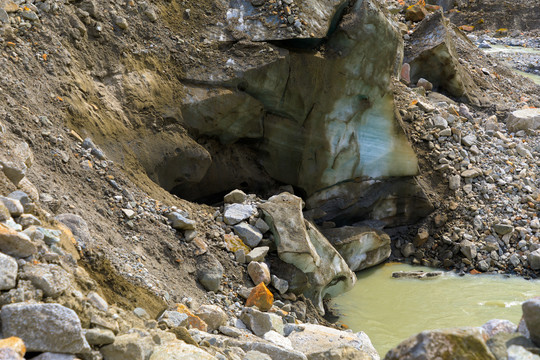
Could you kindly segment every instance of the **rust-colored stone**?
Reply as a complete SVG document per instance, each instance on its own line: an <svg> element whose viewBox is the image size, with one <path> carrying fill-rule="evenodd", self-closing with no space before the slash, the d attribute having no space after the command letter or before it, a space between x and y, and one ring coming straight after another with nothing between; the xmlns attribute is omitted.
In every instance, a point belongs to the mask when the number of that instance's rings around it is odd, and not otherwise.
<svg viewBox="0 0 540 360"><path fill-rule="evenodd" d="M8 338L0 340L0 349L5 348L9 348L13 350L17 353L22 357L24 356L26 352L26 348L24 343L23 340L17 337L12 336Z"/></svg>
<svg viewBox="0 0 540 360"><path fill-rule="evenodd" d="M262 281L257 286L253 288L246 302L246 306L250 307L251 306L256 306L259 310L264 311L268 311L272 307L274 298L272 293L268 289Z"/></svg>
<svg viewBox="0 0 540 360"><path fill-rule="evenodd" d="M186 314L188 317L187 321L188 327L193 328L195 328L201 331L207 331L207 326L206 322L205 322L197 316L192 313L184 304L177 304L177 310L178 312Z"/></svg>

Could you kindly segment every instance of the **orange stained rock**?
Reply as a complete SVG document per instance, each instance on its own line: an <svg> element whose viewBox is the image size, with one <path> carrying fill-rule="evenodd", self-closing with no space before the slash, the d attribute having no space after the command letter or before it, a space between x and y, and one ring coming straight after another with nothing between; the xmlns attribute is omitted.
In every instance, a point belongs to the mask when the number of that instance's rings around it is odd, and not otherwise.
<svg viewBox="0 0 540 360"><path fill-rule="evenodd" d="M274 298L272 293L268 289L262 281L257 286L253 288L246 302L246 307L255 306L260 309L258 310L264 311L268 311L272 306Z"/></svg>
<svg viewBox="0 0 540 360"><path fill-rule="evenodd" d="M178 312L186 314L188 317L187 321L188 323L188 327L195 328L201 331L207 331L207 326L206 322L201 319L197 316L192 313L184 304L177 304L177 310Z"/></svg>
<svg viewBox="0 0 540 360"><path fill-rule="evenodd" d="M241 249L243 249L247 255L251 250L248 246L244 244L242 240L237 236L232 234L226 234L225 233L224 238L225 245L228 251L233 252L233 253Z"/></svg>
<svg viewBox="0 0 540 360"><path fill-rule="evenodd" d="M24 356L26 352L26 348L24 344L23 340L17 337L11 337L4 339L0 340L0 349L3 348L9 348L13 350L19 354L22 358Z"/></svg>

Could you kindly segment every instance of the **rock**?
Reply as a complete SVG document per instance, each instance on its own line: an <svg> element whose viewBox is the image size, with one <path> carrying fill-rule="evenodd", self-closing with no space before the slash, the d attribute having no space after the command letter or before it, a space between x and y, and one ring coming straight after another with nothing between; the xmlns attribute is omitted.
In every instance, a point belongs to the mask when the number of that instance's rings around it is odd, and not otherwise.
<svg viewBox="0 0 540 360"><path fill-rule="evenodd" d="M252 289L246 301L246 307L256 306L259 310L264 311L268 311L272 306L274 298L272 293L268 289L265 285L264 282L260 282L259 284Z"/></svg>
<svg viewBox="0 0 540 360"><path fill-rule="evenodd" d="M422 20L426 17L428 13L425 7L419 4L414 4L406 9L405 15L405 19L409 21L417 22Z"/></svg>
<svg viewBox="0 0 540 360"><path fill-rule="evenodd" d="M19 257L27 257L37 252L37 247L26 234L14 231L2 224L0 224L0 251L8 255Z"/></svg>
<svg viewBox="0 0 540 360"><path fill-rule="evenodd" d="M263 234L270 230L270 228L266 222L262 219L260 218L256 220L255 227Z"/></svg>
<svg viewBox="0 0 540 360"><path fill-rule="evenodd" d="M100 295L93 291L88 293L87 297L90 303L95 307L100 310L106 313L108 309L108 305L105 299L103 299Z"/></svg>
<svg viewBox="0 0 540 360"><path fill-rule="evenodd" d="M168 219L172 222L171 226L175 229L180 230L191 230L195 229L196 222L185 217L179 213L177 212L173 212L167 215Z"/></svg>
<svg viewBox="0 0 540 360"><path fill-rule="evenodd" d="M6 221L10 219L11 219L11 215L9 211L6 206L2 205L4 204L0 202L0 221Z"/></svg>
<svg viewBox="0 0 540 360"><path fill-rule="evenodd" d="M18 267L17 261L13 258L0 252L0 290L9 290L15 287L16 283Z"/></svg>
<svg viewBox="0 0 540 360"><path fill-rule="evenodd" d="M478 96L481 92L465 68L460 64L454 41L459 36L445 19L442 12L435 12L419 25L411 35L409 42L410 46L405 48L404 61L411 65L411 82L416 82L421 78L427 79L435 88L443 90L456 97L464 97L475 103L479 103ZM469 44L470 49L474 48L473 44Z"/></svg>
<svg viewBox="0 0 540 360"><path fill-rule="evenodd" d="M120 29L125 30L127 29L129 25L126 19L120 16L117 16L115 19L115 23Z"/></svg>
<svg viewBox="0 0 540 360"><path fill-rule="evenodd" d="M82 244L90 244L92 239L88 225L84 219L78 215L68 213L56 215L55 219L60 222L67 226L72 233L76 240Z"/></svg>
<svg viewBox="0 0 540 360"><path fill-rule="evenodd" d="M267 355L273 360L307 360L307 356L298 351L294 350L286 349L276 345L266 342L248 341L250 342L239 342L238 340L237 346L247 352L254 351ZM266 357L259 360L266 360Z"/></svg>
<svg viewBox="0 0 540 360"><path fill-rule="evenodd" d="M330 243L339 253L352 271L358 271L378 264L384 261L389 257L391 252L390 243L390 237L382 231L372 229L365 227L358 227L346 226L341 228L326 229L322 231Z"/></svg>
<svg viewBox="0 0 540 360"><path fill-rule="evenodd" d="M5 360L17 360L21 359L22 360L26 352L26 347L22 339L15 337L5 338L0 340L0 359ZM6 355L10 353L11 357Z"/></svg>
<svg viewBox="0 0 540 360"><path fill-rule="evenodd" d="M115 335L111 330L105 329L93 328L95 329L89 329L85 330L84 334L87 341L90 345L95 345L99 346L111 344L115 341Z"/></svg>
<svg viewBox="0 0 540 360"><path fill-rule="evenodd" d="M493 319L482 325L482 327L485 331L489 337L491 337L498 333L504 332L505 333L515 333L517 330L517 326L509 320Z"/></svg>
<svg viewBox="0 0 540 360"><path fill-rule="evenodd" d="M278 254L280 259L288 263L293 264L303 272L313 272L320 264L320 258L315 248L309 239L306 229L302 212L303 200L298 197L285 192L271 197L268 201L260 206L270 227L276 243Z"/></svg>
<svg viewBox="0 0 540 360"><path fill-rule="evenodd" d="M131 333L115 337L114 343L104 346L100 350L105 360L122 360L126 359L141 360L146 360L152 355L155 344L150 336L142 336L138 333Z"/></svg>
<svg viewBox="0 0 540 360"><path fill-rule="evenodd" d="M459 175L453 175L449 177L449 189L454 191L459 189L460 187L461 180L461 176Z"/></svg>
<svg viewBox="0 0 540 360"><path fill-rule="evenodd" d="M236 253L237 251L242 250L244 253L244 255L250 252L252 250L247 246L243 243L243 242L238 236L231 234L225 234L223 237L224 242L226 247L228 251Z"/></svg>
<svg viewBox="0 0 540 360"><path fill-rule="evenodd" d="M20 201L6 197L0 196L0 200L10 213L12 217L17 217L24 213L24 209Z"/></svg>
<svg viewBox="0 0 540 360"><path fill-rule="evenodd" d="M540 269L540 249L537 249L537 250L530 252L528 256L528 262L530 266L533 270L537 270Z"/></svg>
<svg viewBox="0 0 540 360"><path fill-rule="evenodd" d="M197 279L206 290L211 291L216 291L219 289L224 271L223 267L219 261L213 256L209 254L205 254L200 257L197 262Z"/></svg>
<svg viewBox="0 0 540 360"><path fill-rule="evenodd" d="M122 211L126 217L126 218L130 219L134 218L137 213L134 211L130 209L122 209Z"/></svg>
<svg viewBox="0 0 540 360"><path fill-rule="evenodd" d="M310 354L309 360L373 360L373 357L368 353L349 346L344 346L337 348Z"/></svg>
<svg viewBox="0 0 540 360"><path fill-rule="evenodd" d="M441 359L471 359L496 360L486 345L487 335L481 328L463 328L461 329L452 329L425 331L404 341L386 354L385 360L400 360Z"/></svg>
<svg viewBox="0 0 540 360"><path fill-rule="evenodd" d="M183 342L172 342L170 343L166 343L155 348L152 354L149 358L149 360L217 360L217 358L202 350L202 349L192 345L187 344ZM140 358L129 358L135 360ZM123 358L128 359L128 357Z"/></svg>
<svg viewBox="0 0 540 360"><path fill-rule="evenodd" d="M18 190L9 194L8 197L9 198L19 201L23 207L24 214L25 213L31 213L35 209L35 205L29 195L22 191Z"/></svg>
<svg viewBox="0 0 540 360"><path fill-rule="evenodd" d="M177 304L177 311L188 316L186 324L184 326L200 330L206 332L208 327L208 325L200 318L191 312L187 306L183 304Z"/></svg>
<svg viewBox="0 0 540 360"><path fill-rule="evenodd" d="M68 354L54 353L50 352L46 352L41 354L36 357L32 358L32 360L79 360L79 359L76 355Z"/></svg>
<svg viewBox="0 0 540 360"><path fill-rule="evenodd" d="M536 130L540 129L540 109L536 108L534 109L527 109L517 110L510 113L507 118L506 123L507 127L510 132L516 132L520 130Z"/></svg>
<svg viewBox="0 0 540 360"><path fill-rule="evenodd" d="M406 258L411 256L416 250L413 244L411 243L406 243L401 249L401 251L402 255Z"/></svg>
<svg viewBox="0 0 540 360"><path fill-rule="evenodd" d="M268 355L264 353L262 353L258 351L255 351L251 350L253 351L248 351L242 360L272 360L272 358Z"/></svg>
<svg viewBox="0 0 540 360"><path fill-rule="evenodd" d="M244 222L241 222L233 227L235 232L242 240L246 245L252 248L256 247L261 241L263 236L259 229Z"/></svg>
<svg viewBox="0 0 540 360"><path fill-rule="evenodd" d="M433 88L433 84L429 82L429 81L423 78L420 78L417 83L417 86L420 87L424 88L427 91L431 91ZM443 127L444 128L447 126ZM444 118L443 119L444 121Z"/></svg>
<svg viewBox="0 0 540 360"><path fill-rule="evenodd" d="M281 279L274 275L272 275L272 284L277 291L281 294L285 294L289 288L289 285L287 281L283 279Z"/></svg>
<svg viewBox="0 0 540 360"><path fill-rule="evenodd" d="M515 345L527 348L533 348L534 344L527 338L519 333L515 333L499 332L489 338L487 342L490 350L496 359L507 359L508 355L508 348Z"/></svg>
<svg viewBox="0 0 540 360"><path fill-rule="evenodd" d="M188 314L183 313L176 311L172 311L166 310L157 319L158 323L162 323L166 325L170 328L173 328L183 326L187 326Z"/></svg>
<svg viewBox="0 0 540 360"><path fill-rule="evenodd" d="M400 80L404 82L405 84L409 84L410 82L410 66L408 63L404 63L402 66L400 76Z"/></svg>
<svg viewBox="0 0 540 360"><path fill-rule="evenodd" d="M476 143L477 139L475 135L471 134L464 136L461 140L462 144L468 147L470 147Z"/></svg>
<svg viewBox="0 0 540 360"><path fill-rule="evenodd" d="M439 271L432 271L428 272L420 271L400 271L396 272L393 272L392 275L393 278L402 278L423 279L421 280L430 279L434 279L439 277L443 275L443 272Z"/></svg>
<svg viewBox="0 0 540 360"><path fill-rule="evenodd" d="M241 204L246 201L247 197L247 195L241 190L236 189L224 196L224 202L227 203L237 203Z"/></svg>
<svg viewBox="0 0 540 360"><path fill-rule="evenodd" d="M240 318L245 325L256 335L261 337L269 331L273 330L282 335L284 334L284 329L283 320L278 315L271 313L265 313L250 307L245 307L242 311Z"/></svg>
<svg viewBox="0 0 540 360"><path fill-rule="evenodd" d="M256 209L253 205L233 204L226 204L224 211L224 220L226 224L231 225L235 225L247 219L256 213Z"/></svg>
<svg viewBox="0 0 540 360"><path fill-rule="evenodd" d="M201 305L195 313L195 315L202 319L208 326L207 331L211 332L218 329L222 326L226 325L228 318L227 314L219 307L214 305Z"/></svg>
<svg viewBox="0 0 540 360"><path fill-rule="evenodd" d="M29 214L22 214L17 220L18 223L25 229L33 225L35 226L39 226L41 225L41 221L33 215Z"/></svg>
<svg viewBox="0 0 540 360"><path fill-rule="evenodd" d="M500 223L493 225L493 229L497 234L501 235L505 235L510 233L514 231L514 227L511 225Z"/></svg>
<svg viewBox="0 0 540 360"><path fill-rule="evenodd" d="M271 330L271 331L266 332L263 336L264 339L278 346L282 347L286 349L293 349L291 341L287 338L280 334L275 331Z"/></svg>
<svg viewBox="0 0 540 360"><path fill-rule="evenodd" d="M37 288L43 290L43 294L47 297L55 298L61 295L70 285L69 274L62 268L58 265L54 264L33 264L29 263L24 266L21 278L29 280Z"/></svg>
<svg viewBox="0 0 540 360"><path fill-rule="evenodd" d="M490 266L489 265L486 260L482 260L478 262L477 268L482 272L486 272L488 271Z"/></svg>
<svg viewBox="0 0 540 360"><path fill-rule="evenodd" d="M475 244L468 240L462 240L460 244L460 249L462 254L466 256L469 260L474 260L472 259L476 258L477 252L477 248Z"/></svg>
<svg viewBox="0 0 540 360"><path fill-rule="evenodd" d="M296 330L291 333L288 337L292 344L293 348L305 354L310 360L312 355L316 356L320 358L320 354L330 350L337 349L343 347L351 347L359 351L362 355L361 360L366 354L369 359L375 360L379 359L379 355L371 343L370 339L365 333L361 332L356 333L348 332L313 324L302 324L296 326Z"/></svg>
<svg viewBox="0 0 540 360"><path fill-rule="evenodd" d="M82 330L80 321L76 313L72 310L58 304L36 304L18 303L3 306L1 311L2 327L3 336L16 336L21 338L24 342L29 352L53 352L73 354L81 353L90 348L84 337Z"/></svg>
<svg viewBox="0 0 540 360"><path fill-rule="evenodd" d="M527 350L521 346L516 345L512 345L508 347L507 352L508 360L540 360L540 356L534 354Z"/></svg>
<svg viewBox="0 0 540 360"><path fill-rule="evenodd" d="M254 249L247 254L245 258L248 263L253 261L256 262L263 261L269 250L269 247L265 246L261 246L263 247L258 247Z"/></svg>
<svg viewBox="0 0 540 360"><path fill-rule="evenodd" d="M533 298L522 303L523 318L525 322L527 328L529 332L530 338L536 345L540 344L540 298Z"/></svg>
<svg viewBox="0 0 540 360"><path fill-rule="evenodd" d="M474 178L482 175L482 170L481 170L477 168L471 168L473 169L468 169L462 172L461 175L464 178Z"/></svg>
<svg viewBox="0 0 540 360"><path fill-rule="evenodd" d="M433 126L438 129L442 130L448 128L448 122L442 116L438 115L437 115L433 117Z"/></svg>
<svg viewBox="0 0 540 360"><path fill-rule="evenodd" d="M225 335L230 337L237 338L241 336L243 334L242 331L234 327L224 326L220 326L219 328L219 332Z"/></svg>

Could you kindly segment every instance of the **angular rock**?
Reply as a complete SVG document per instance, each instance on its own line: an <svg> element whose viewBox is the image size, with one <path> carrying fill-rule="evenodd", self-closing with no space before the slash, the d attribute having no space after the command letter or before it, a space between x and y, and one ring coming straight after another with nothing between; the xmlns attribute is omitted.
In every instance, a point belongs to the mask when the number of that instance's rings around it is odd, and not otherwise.
<svg viewBox="0 0 540 360"><path fill-rule="evenodd" d="M410 44L405 50L405 61L411 65L411 82L416 82L422 77L432 83L435 89L441 89L458 98L463 97L474 103L480 102L477 97L481 92L465 68L460 64L454 41L461 36L452 27L441 12L436 12L420 24L411 35ZM470 49L475 47L470 43Z"/></svg>
<svg viewBox="0 0 540 360"><path fill-rule="evenodd" d="M517 331L517 327L515 324L508 320L496 319L492 319L481 326L486 332L489 337L491 337L498 333L502 332L509 333L514 333Z"/></svg>
<svg viewBox="0 0 540 360"><path fill-rule="evenodd" d="M259 229L260 232L264 234L265 233L270 230L270 228L266 222L262 219L260 218L256 220L255 226L258 230Z"/></svg>
<svg viewBox="0 0 540 360"><path fill-rule="evenodd" d="M522 307L523 317L531 339L536 345L540 344L540 298L534 298L523 302Z"/></svg>
<svg viewBox="0 0 540 360"><path fill-rule="evenodd" d="M513 226L508 224L499 223L493 225L493 230L498 234L502 236L510 233L514 231L514 227Z"/></svg>
<svg viewBox="0 0 540 360"><path fill-rule="evenodd" d="M255 248L247 254L246 255L245 260L246 258L246 262L250 262L254 261L256 262L263 261L269 250L269 247L265 246Z"/></svg>
<svg viewBox="0 0 540 360"><path fill-rule="evenodd" d="M395 348L389 351L384 360L398 360L442 359L472 359L495 360L494 356L486 345L487 335L481 328L464 328L460 329L452 329L425 331L404 341Z"/></svg>
<svg viewBox="0 0 540 360"><path fill-rule="evenodd" d="M530 252L528 256L528 262L530 266L533 270L537 270L540 269L540 249L537 249L537 250Z"/></svg>
<svg viewBox="0 0 540 360"><path fill-rule="evenodd" d="M312 356L318 356L322 353L343 347L351 347L359 351L363 355L368 354L368 359L379 360L379 355L373 346L368 336L362 332L355 333L342 331L335 329L313 324L296 325L296 328L288 337L292 344L293 348L307 355L310 360Z"/></svg>
<svg viewBox="0 0 540 360"><path fill-rule="evenodd" d="M277 291L281 294L285 294L289 288L289 285L287 281L278 277L274 275L272 275L272 284Z"/></svg>
<svg viewBox="0 0 540 360"><path fill-rule="evenodd" d="M510 132L516 132L520 130L536 130L540 129L540 109L536 108L534 109L527 109L517 110L510 113L507 118L506 123L507 127Z"/></svg>
<svg viewBox="0 0 540 360"><path fill-rule="evenodd" d="M461 176L459 175L453 175L449 177L449 189L454 191L459 189L461 184Z"/></svg>
<svg viewBox="0 0 540 360"><path fill-rule="evenodd" d="M263 283L266 285L268 285L272 279L270 276L270 270L266 264L262 262L253 261L248 264L247 271L250 277L254 284L258 284Z"/></svg>
<svg viewBox="0 0 540 360"><path fill-rule="evenodd" d="M196 222L185 217L179 213L175 212L171 212L173 213L168 214L168 219L172 222L171 226L175 229L180 230L191 230L195 229Z"/></svg>
<svg viewBox="0 0 540 360"><path fill-rule="evenodd" d="M13 258L0 252L0 290L9 290L15 287L16 283L18 267L17 261Z"/></svg>
<svg viewBox="0 0 540 360"><path fill-rule="evenodd" d="M142 336L136 332L115 337L114 343L104 346L100 350L105 360L123 360L127 359L140 360L147 360L152 355L155 344L150 336Z"/></svg>
<svg viewBox="0 0 540 360"><path fill-rule="evenodd" d="M219 307L214 305L202 305L196 310L195 315L202 319L208 326L207 331L211 332L218 329L222 326L226 325L228 318L227 314Z"/></svg>
<svg viewBox="0 0 540 360"><path fill-rule="evenodd" d="M284 326L282 318L275 314L271 313L265 313L250 307L245 307L242 311L240 318L245 325L256 335L261 337L269 331L273 330L282 335L284 334Z"/></svg>
<svg viewBox="0 0 540 360"><path fill-rule="evenodd" d="M58 304L36 304L18 303L4 306L1 311L2 327L2 332L4 336L16 336L21 338L24 342L29 352L53 352L73 354L81 353L90 348L84 337L80 321L76 313L72 310Z"/></svg>
<svg viewBox="0 0 540 360"><path fill-rule="evenodd" d="M262 353L258 351L251 350L246 353L242 360L272 360L272 358L268 355L264 353Z"/></svg>
<svg viewBox="0 0 540 360"><path fill-rule="evenodd" d="M462 240L460 244L460 249L462 254L466 256L469 260L476 258L477 252L477 248L475 244L468 240Z"/></svg>
<svg viewBox="0 0 540 360"><path fill-rule="evenodd" d="M171 311L167 310L162 313L158 319L157 318L158 323L163 323L169 327L169 328L173 328L181 326L187 326L188 315L187 314L176 311Z"/></svg>
<svg viewBox="0 0 540 360"><path fill-rule="evenodd" d="M111 330L94 328L95 329L89 329L85 330L84 334L87 341L90 345L94 345L101 346L111 344L115 341L115 335Z"/></svg>
<svg viewBox="0 0 540 360"><path fill-rule="evenodd" d="M272 307L274 298L272 293L268 289L265 285L264 282L260 282L259 284L252 289L247 298L246 305L247 307L256 306L259 310L264 311L268 311Z"/></svg>
<svg viewBox="0 0 540 360"><path fill-rule="evenodd" d="M103 299L100 295L95 292L89 292L87 296L88 299L91 304L98 309L106 313L108 309L108 305L105 299Z"/></svg>
<svg viewBox="0 0 540 360"><path fill-rule="evenodd" d="M263 236L259 229L244 222L241 222L233 227L235 232L242 240L246 245L252 248L256 247L261 241Z"/></svg>
<svg viewBox="0 0 540 360"><path fill-rule="evenodd" d="M358 227L346 226L341 228L326 229L322 231L323 234L344 259L349 267L353 271L358 271L378 264L384 261L389 257L391 252L390 243L390 236L381 231L364 227Z"/></svg>
<svg viewBox="0 0 540 360"><path fill-rule="evenodd" d="M58 265L54 264L26 264L21 275L21 278L29 280L37 288L42 290L45 296L55 298L61 295L70 285L69 274L62 268Z"/></svg>
<svg viewBox="0 0 540 360"><path fill-rule="evenodd" d="M0 196L0 200L10 213L12 217L17 217L24 213L24 209L22 205L19 200L14 199L6 197Z"/></svg>
<svg viewBox="0 0 540 360"><path fill-rule="evenodd" d="M5 338L0 340L0 359L5 360L18 360L23 358L26 352L26 347L22 339L15 337ZM11 352L12 354L7 355Z"/></svg>
<svg viewBox="0 0 540 360"><path fill-rule="evenodd" d="M305 273L314 271L316 267L320 265L320 258L307 233L302 212L303 200L298 197L285 192L271 197L268 201L260 206L270 227L276 243L279 257L286 262L292 264Z"/></svg>
<svg viewBox="0 0 540 360"><path fill-rule="evenodd" d="M14 199L19 201L23 207L24 213L30 213L34 210L35 206L35 205L29 195L23 191L18 190L13 192L8 195L8 198Z"/></svg>
<svg viewBox="0 0 540 360"><path fill-rule="evenodd" d="M166 343L155 348L152 354L149 358L149 360L217 360L217 358L206 352L200 348L192 345L187 344L183 342L178 342L174 342Z"/></svg>
<svg viewBox="0 0 540 360"><path fill-rule="evenodd" d="M524 347L516 345L512 345L508 347L507 352L508 360L540 360L540 356L533 353L524 348Z"/></svg>
<svg viewBox="0 0 540 360"><path fill-rule="evenodd" d="M242 203L247 200L247 195L241 190L236 189L224 196L224 202L227 203Z"/></svg>
<svg viewBox="0 0 540 360"><path fill-rule="evenodd" d="M234 204L226 204L224 211L224 222L229 225L235 225L247 219L256 213L256 207L252 205Z"/></svg>
<svg viewBox="0 0 540 360"><path fill-rule="evenodd" d="M197 279L206 290L211 291L218 291L224 271L224 269L220 262L213 256L209 254L204 255L200 256L197 262Z"/></svg>
<svg viewBox="0 0 540 360"><path fill-rule="evenodd" d="M188 317L184 326L200 330L205 332L208 331L208 326L205 321L196 315L192 313L186 305L182 304L177 304L177 310L179 313L187 315Z"/></svg>
<svg viewBox="0 0 540 360"><path fill-rule="evenodd" d="M63 224L68 227L77 241L83 244L88 244L92 241L92 237L87 223L83 218L75 214L65 213L65 214L56 215L55 219Z"/></svg>
<svg viewBox="0 0 540 360"><path fill-rule="evenodd" d="M405 14L405 19L409 21L417 22L422 20L426 17L428 13L425 7L424 6L417 3L407 8Z"/></svg>
<svg viewBox="0 0 540 360"><path fill-rule="evenodd" d="M4 224L0 224L0 251L8 255L19 257L27 257L37 252L37 247L27 235L10 229L6 226Z"/></svg>
<svg viewBox="0 0 540 360"><path fill-rule="evenodd" d="M462 144L468 147L470 147L476 143L477 139L475 135L471 134L464 136L461 140Z"/></svg>
<svg viewBox="0 0 540 360"><path fill-rule="evenodd" d="M264 339L271 342L272 343L286 349L293 349L291 341L287 338L280 334L275 331L271 330L271 331L266 332L263 336Z"/></svg>

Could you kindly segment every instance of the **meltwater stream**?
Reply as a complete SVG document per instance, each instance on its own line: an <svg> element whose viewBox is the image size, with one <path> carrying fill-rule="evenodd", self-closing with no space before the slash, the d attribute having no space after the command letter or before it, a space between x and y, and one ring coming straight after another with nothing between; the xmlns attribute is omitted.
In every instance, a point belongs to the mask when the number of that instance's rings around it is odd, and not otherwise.
<svg viewBox="0 0 540 360"><path fill-rule="evenodd" d="M389 263L357 273L358 281L353 290L334 299L334 305L342 315L340 321L347 325L354 331L364 331L370 338L373 344L383 359L386 352L407 338L424 330L471 326L479 326L491 319L507 319L518 325L521 316L521 303L529 298L540 295L540 280L529 281L521 278L490 275L466 275L461 277L453 273L445 273L441 277L425 280L392 278L392 273L398 271L412 271L417 270L434 271L434 269L394 263Z"/></svg>

